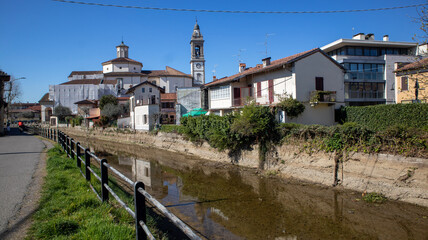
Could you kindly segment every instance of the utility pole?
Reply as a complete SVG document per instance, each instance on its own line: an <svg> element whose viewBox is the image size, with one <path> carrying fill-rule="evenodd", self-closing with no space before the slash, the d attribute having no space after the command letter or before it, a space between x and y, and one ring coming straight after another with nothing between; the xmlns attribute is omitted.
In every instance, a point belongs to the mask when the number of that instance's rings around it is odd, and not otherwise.
<svg viewBox="0 0 428 240"><path fill-rule="evenodd" d="M10 81L10 75L7 75L5 72L1 71L0 72L0 125L1 123L0 132L0 136L3 136L4 134L4 108L5 108L7 104L4 99L4 83Z"/></svg>

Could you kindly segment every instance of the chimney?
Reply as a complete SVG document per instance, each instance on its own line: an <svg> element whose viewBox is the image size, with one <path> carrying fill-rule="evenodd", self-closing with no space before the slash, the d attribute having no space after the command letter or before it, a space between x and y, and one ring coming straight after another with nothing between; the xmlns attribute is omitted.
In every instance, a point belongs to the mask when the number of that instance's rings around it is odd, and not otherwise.
<svg viewBox="0 0 428 240"><path fill-rule="evenodd" d="M383 37L383 41L389 41L389 35L384 35Z"/></svg>
<svg viewBox="0 0 428 240"><path fill-rule="evenodd" d="M373 33L370 33L365 36L365 40L375 40L374 35Z"/></svg>
<svg viewBox="0 0 428 240"><path fill-rule="evenodd" d="M271 57L267 57L267 58L262 59L263 65L263 67L269 66L270 64Z"/></svg>
<svg viewBox="0 0 428 240"><path fill-rule="evenodd" d="M216 81L217 80L215 75L214 77L213 75L213 77L212 81Z"/></svg>
<svg viewBox="0 0 428 240"><path fill-rule="evenodd" d="M363 33L357 33L359 34L355 34L352 39L360 40L364 40L365 38L365 34Z"/></svg>
<svg viewBox="0 0 428 240"><path fill-rule="evenodd" d="M240 63L239 66L239 73L243 72L243 70L244 72L246 68L246 64L244 63Z"/></svg>

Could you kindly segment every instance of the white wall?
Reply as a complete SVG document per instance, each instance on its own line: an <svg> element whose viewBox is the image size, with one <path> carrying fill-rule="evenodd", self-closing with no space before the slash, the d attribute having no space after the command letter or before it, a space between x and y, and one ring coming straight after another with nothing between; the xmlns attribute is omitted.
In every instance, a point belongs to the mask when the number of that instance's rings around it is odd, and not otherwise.
<svg viewBox="0 0 428 240"><path fill-rule="evenodd" d="M285 114L281 111L282 118L280 122L290 122L302 124L315 124L331 126L336 124L335 121L334 116L335 110L334 105L330 106L329 106L325 104L320 104L314 107L310 106L308 103L304 103L305 107L305 109L303 113L296 118L292 118L284 117Z"/></svg>
<svg viewBox="0 0 428 240"><path fill-rule="evenodd" d="M78 114L77 105L73 103L83 100L90 99L100 99L102 96L110 94L116 96L116 91L114 85L101 84L97 85L89 84L71 84L69 85L50 85L50 96L54 102L55 107L59 105L65 106L70 108L73 114Z"/></svg>
<svg viewBox="0 0 428 240"><path fill-rule="evenodd" d="M233 93L232 90L231 85L228 85L227 88L228 88L229 96L224 98L215 99L213 100L211 96L212 96L212 93L213 89L216 89L216 87L213 87L208 90L208 97L209 109L220 109L231 108L232 106L232 97Z"/></svg>
<svg viewBox="0 0 428 240"><path fill-rule="evenodd" d="M166 76L162 76L164 77L160 77L158 81L161 88L165 87L165 92L168 93L174 93L176 92L176 88L187 88L192 87L192 79L188 77L178 77Z"/></svg>
<svg viewBox="0 0 428 240"><path fill-rule="evenodd" d="M152 130L156 123L156 121L154 118L154 114L158 114L159 112L159 105L142 105L144 106L139 106L135 107L134 112L135 126L135 130L149 131Z"/></svg>
<svg viewBox="0 0 428 240"><path fill-rule="evenodd" d="M253 87L253 93L257 103L262 104L269 104L269 95L268 80L273 80L274 102L278 102L278 95L282 95L286 93L288 94L292 94L294 98L295 93L294 80L291 72L287 69L278 69L278 70L264 74L257 75L253 77L252 83ZM258 93L257 84L260 81L262 90L261 93L261 97L257 97L257 91Z"/></svg>
<svg viewBox="0 0 428 240"><path fill-rule="evenodd" d="M159 104L160 102L160 92L158 88L153 86L150 84L146 83L146 84L141 85L134 89L133 96L134 96L136 100L143 100L144 103L148 103L147 100L152 98L150 97L154 95L156 96L156 104ZM142 90L144 87L145 91L143 94ZM152 92L148 91L152 88Z"/></svg>
<svg viewBox="0 0 428 240"><path fill-rule="evenodd" d="M344 103L344 74L341 68L340 68L321 53L317 52L317 53L311 55L296 62L294 69L296 76L296 99L302 102L309 102L310 98L310 92L315 90L315 77L324 77L324 91L336 91L336 101L339 103ZM340 106L336 106L337 109Z"/></svg>

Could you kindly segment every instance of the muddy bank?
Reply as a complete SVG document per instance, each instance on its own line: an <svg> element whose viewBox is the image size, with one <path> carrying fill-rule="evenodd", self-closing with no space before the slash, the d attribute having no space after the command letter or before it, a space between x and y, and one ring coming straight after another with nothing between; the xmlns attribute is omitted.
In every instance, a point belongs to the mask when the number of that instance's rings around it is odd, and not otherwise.
<svg viewBox="0 0 428 240"><path fill-rule="evenodd" d="M338 183L337 188L344 188L364 192L379 192L391 199L404 201L428 207L428 159L413 158L384 154L351 153L347 156L341 156L337 154L320 152L309 154L301 151L300 146L282 145L269 155L265 164L266 173L273 174L286 178L294 178L305 181L322 184L328 186ZM73 135L110 141L128 143L136 143L144 146L158 148L170 151L183 153L218 162L230 163L253 168L258 168L258 156L257 147L252 151L245 151L238 157L230 158L226 152L219 152L211 147L206 143L195 144L186 140L181 136L174 134L160 133L156 136L146 133L118 133L113 130L83 130L79 128L69 128L61 130Z"/></svg>

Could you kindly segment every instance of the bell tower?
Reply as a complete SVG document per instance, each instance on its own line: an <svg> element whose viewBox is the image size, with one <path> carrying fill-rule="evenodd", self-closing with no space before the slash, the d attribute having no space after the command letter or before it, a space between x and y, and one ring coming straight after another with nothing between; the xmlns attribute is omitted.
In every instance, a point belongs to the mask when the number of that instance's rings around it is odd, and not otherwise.
<svg viewBox="0 0 428 240"><path fill-rule="evenodd" d="M201 35L200 30L197 20L194 26L193 32L190 43L191 47L191 58L190 62L191 68L191 74L193 78L193 85L197 85L196 86L205 84L205 70L204 47L204 42L202 34Z"/></svg>
<svg viewBox="0 0 428 240"><path fill-rule="evenodd" d="M117 50L117 58L128 58L128 48L130 48L126 45L125 45L123 41L122 41L120 45L116 46Z"/></svg>

